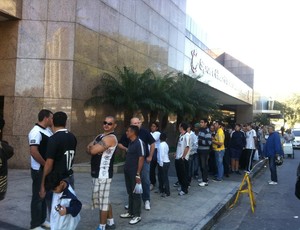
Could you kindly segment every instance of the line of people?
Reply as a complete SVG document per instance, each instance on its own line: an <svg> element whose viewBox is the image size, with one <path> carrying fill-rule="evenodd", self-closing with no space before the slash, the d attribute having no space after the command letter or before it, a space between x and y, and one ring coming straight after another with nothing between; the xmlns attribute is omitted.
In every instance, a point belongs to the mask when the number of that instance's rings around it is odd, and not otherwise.
<svg viewBox="0 0 300 230"><path fill-rule="evenodd" d="M116 119L112 116L106 116L103 122L103 132L94 138L87 146L86 152L91 156L92 200L92 208L99 208L99 224L96 230L116 229L110 198L110 191L113 175L114 154L118 148L126 152L126 156L124 168L124 179L128 196L127 212L120 215L121 218L129 218L129 224L134 225L141 221L142 200L145 210L151 210L150 191L156 186L156 168L158 168L158 191L164 198L171 195L170 187L168 178L170 165L169 150L166 133L159 133L159 123L151 123L150 131L143 128L141 120L136 117L132 118L129 126L119 140L114 133L117 126ZM75 136L66 129L67 115L63 112L52 113L48 110L41 110L38 116L38 122L28 134L31 157L32 197L31 206L31 229L41 230L45 227L53 229L75 229L80 220L81 202L77 199L74 189L74 179L72 167L76 151L77 141ZM178 126L180 134L177 141L176 151L174 155L175 165L178 181L174 185L178 190L178 195L182 196L187 194L192 178L198 179L200 187L208 186L208 177L210 172L214 177L213 181L221 182L225 176L232 172L240 174L239 169L250 171L252 167L252 161L257 145L257 135L250 123L244 126L237 124L234 130L225 129L223 122L216 121L209 125L208 119L202 119L193 126L183 123ZM272 154L279 151L278 146L273 145L269 140L278 138L273 129L269 127L269 138L265 144L266 154L269 158L272 183L277 183L275 159ZM50 223L46 221L48 204L50 215Z"/></svg>

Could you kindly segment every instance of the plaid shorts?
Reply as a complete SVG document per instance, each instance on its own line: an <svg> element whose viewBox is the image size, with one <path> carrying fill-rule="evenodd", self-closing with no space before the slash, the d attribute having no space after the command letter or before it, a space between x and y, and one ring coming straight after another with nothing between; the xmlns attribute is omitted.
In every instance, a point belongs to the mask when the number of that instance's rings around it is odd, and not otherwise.
<svg viewBox="0 0 300 230"><path fill-rule="evenodd" d="M109 209L110 199L109 201L110 187L112 179L111 178L107 179L94 178L92 179L93 185L92 204L92 209L98 208L103 211L108 211Z"/></svg>

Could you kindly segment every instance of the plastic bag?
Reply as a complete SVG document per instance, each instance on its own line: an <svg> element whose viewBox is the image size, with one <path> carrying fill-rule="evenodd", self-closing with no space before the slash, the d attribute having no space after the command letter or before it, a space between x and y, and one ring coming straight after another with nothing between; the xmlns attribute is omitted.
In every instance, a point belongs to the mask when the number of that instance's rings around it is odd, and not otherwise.
<svg viewBox="0 0 300 230"><path fill-rule="evenodd" d="M136 183L135 187L133 191L133 193L138 194L142 194L143 193L142 184L140 183Z"/></svg>
<svg viewBox="0 0 300 230"><path fill-rule="evenodd" d="M255 150L255 153L253 159L254 161L258 161L259 159L259 155L258 150Z"/></svg>

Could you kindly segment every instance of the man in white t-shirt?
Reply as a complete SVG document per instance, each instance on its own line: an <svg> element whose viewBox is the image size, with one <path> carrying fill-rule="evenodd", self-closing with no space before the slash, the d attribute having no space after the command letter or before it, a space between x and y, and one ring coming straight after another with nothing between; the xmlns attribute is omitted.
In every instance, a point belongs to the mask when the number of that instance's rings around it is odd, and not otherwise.
<svg viewBox="0 0 300 230"><path fill-rule="evenodd" d="M187 159L186 158L190 148L190 136L187 131L188 127L189 126L185 123L181 123L179 126L180 135L178 141L176 152L175 161L175 166L179 184L181 185L181 191L177 194L181 196L184 195L188 193L188 184L186 172L186 164Z"/></svg>
<svg viewBox="0 0 300 230"><path fill-rule="evenodd" d="M51 129L53 122L53 112L44 109L39 112L38 117L38 123L33 127L29 133L28 138L30 148L31 160L31 166L32 188L31 213L31 225L30 229L41 230L45 227L50 228L50 223L46 221L47 214L47 210L46 203L45 199L41 199L39 193L41 185L43 174L43 167L45 164L47 146L48 140L52 133Z"/></svg>
<svg viewBox="0 0 300 230"><path fill-rule="evenodd" d="M245 153L246 155L246 171L250 172L252 168L252 161L256 150L256 146L257 136L256 131L252 128L252 124L250 123L247 124L246 141Z"/></svg>

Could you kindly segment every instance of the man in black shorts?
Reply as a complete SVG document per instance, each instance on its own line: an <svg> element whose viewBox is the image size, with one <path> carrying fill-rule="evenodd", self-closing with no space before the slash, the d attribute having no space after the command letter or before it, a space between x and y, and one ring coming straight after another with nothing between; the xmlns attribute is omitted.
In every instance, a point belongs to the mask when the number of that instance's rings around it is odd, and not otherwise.
<svg viewBox="0 0 300 230"><path fill-rule="evenodd" d="M76 149L77 143L76 137L66 129L67 114L63 112L56 112L53 116L54 134L49 139L47 147L46 156L47 157L44 169L43 177L41 185L40 195L42 198L45 194L45 186L44 188L45 181L45 177L52 171L59 173L64 179L68 181L70 185L74 188L74 183L73 172L72 167Z"/></svg>

